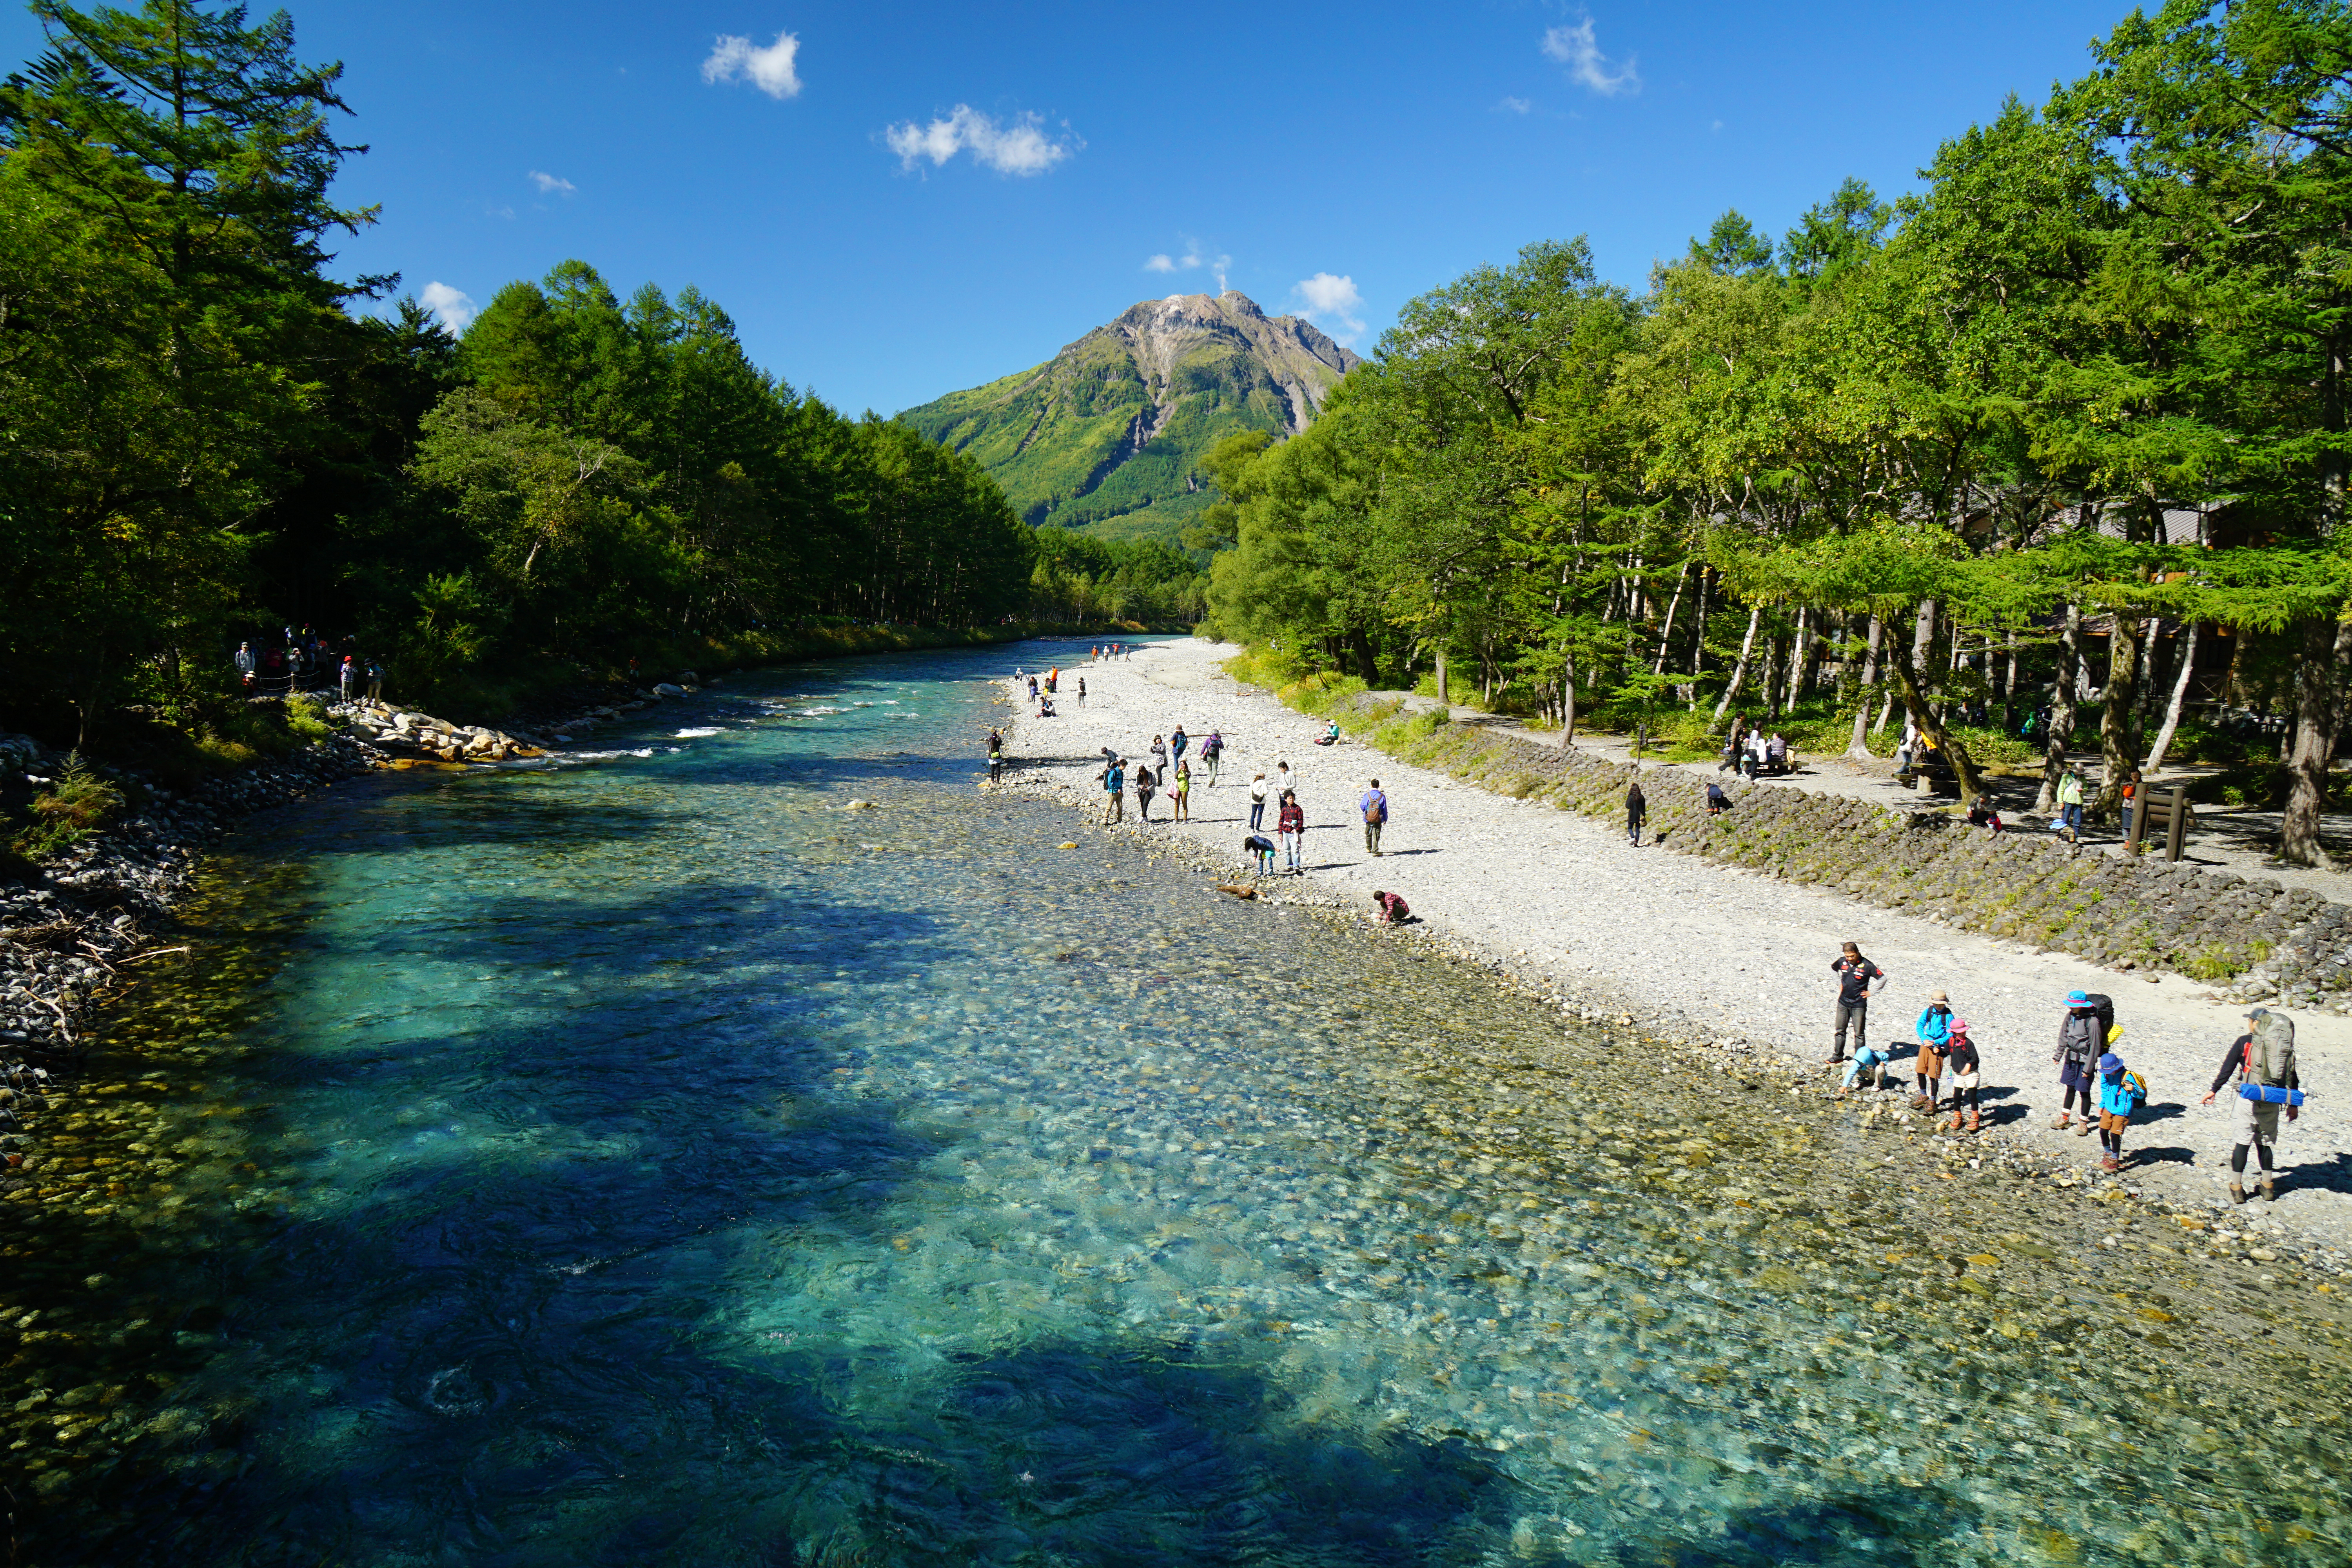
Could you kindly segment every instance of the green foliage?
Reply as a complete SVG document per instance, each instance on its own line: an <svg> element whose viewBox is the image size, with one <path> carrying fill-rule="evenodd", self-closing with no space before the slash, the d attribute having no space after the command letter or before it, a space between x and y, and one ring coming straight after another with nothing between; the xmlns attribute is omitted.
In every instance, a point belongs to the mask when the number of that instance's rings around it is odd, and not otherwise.
<svg viewBox="0 0 2352 1568"><path fill-rule="evenodd" d="M36 795L29 809L30 823L11 839L9 847L25 860L37 862L101 829L125 805L123 795L113 784L93 772L78 752L68 758L66 767L51 786Z"/></svg>
<svg viewBox="0 0 2352 1568"><path fill-rule="evenodd" d="M1631 299L1595 281L1581 240L1540 244L1416 299L1306 436L1222 462L1209 604L1209 627L1374 685L1433 689L1442 661L1452 697L1542 723L1650 728L1670 755L1711 756L1735 713L1770 721L1811 754L1891 751L1906 719L1933 731L1971 789L1986 767L2035 764L2015 725L2077 672L2060 668L2057 631L2072 611L2102 710L2077 715L2075 744L2098 737L2110 792L2162 725L2168 688L2115 628L2189 621L2229 639L2226 701L2274 704L2294 694L2315 726L2331 709L2330 626L2352 610L2352 537L2338 526L2352 468L2344 367L2352 354L2352 186L2343 121L2352 13L2341 0L2261 0L2226 7L2183 0L2127 17L2094 47L2098 69L2037 107L2012 100L1937 151L1923 192L1892 207L1848 179L1772 246L1735 210ZM2221 676L2209 634L2189 700L2210 702ZM2290 775L2294 800L2315 805L2327 751ZM2172 754L2195 757L2210 736L2190 722ZM2166 531L2192 508L2202 519L2195 542ZM1987 673L2015 646L2018 685ZM1890 694L1898 721L1872 733Z"/></svg>
<svg viewBox="0 0 2352 1568"><path fill-rule="evenodd" d="M103 731L192 770L289 743L285 721L259 723L236 702L227 652L258 627L308 624L388 665L393 690L408 701L478 701L614 668L688 638L783 631L824 617L971 626L1034 610L1034 541L980 465L897 423L847 419L750 363L723 310L696 291L644 288L624 301L583 261L501 289L460 342L412 300L374 316L353 313L390 280L331 278L328 236L373 220L329 199L348 147L331 135L341 68L302 64L283 13L253 26L240 6L159 0L126 12L37 0L50 47L0 91L0 700L16 724L92 742ZM1171 617L1189 606L1157 556L1114 587ZM189 748L160 746L122 716L129 700L167 719Z"/></svg>

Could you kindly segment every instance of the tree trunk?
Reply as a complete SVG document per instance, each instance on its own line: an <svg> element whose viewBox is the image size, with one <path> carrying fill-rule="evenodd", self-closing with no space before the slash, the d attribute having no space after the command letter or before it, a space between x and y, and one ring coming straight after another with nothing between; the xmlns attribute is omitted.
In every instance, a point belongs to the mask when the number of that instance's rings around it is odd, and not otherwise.
<svg viewBox="0 0 2352 1568"><path fill-rule="evenodd" d="M2118 608L2111 613L2108 678L2102 697L2100 736L2103 763L2101 784L2088 813L2095 821L2110 821L2116 814L2134 753L2129 744L2129 725L2139 660L2139 622Z"/></svg>
<svg viewBox="0 0 2352 1568"><path fill-rule="evenodd" d="M2002 726L2005 734L2013 732L2015 725L2015 700L2019 678L2020 658L2017 633L2012 629L2007 633L2007 664L2001 700Z"/></svg>
<svg viewBox="0 0 2352 1568"><path fill-rule="evenodd" d="M1959 782L1963 801L1971 800L1982 791L1982 778L1976 763L1960 744L1946 731L1939 717L1928 707L1917 685L1913 662L1898 639L1890 639L1886 651L1888 667L1915 727L1934 743L1952 767Z"/></svg>
<svg viewBox="0 0 2352 1568"><path fill-rule="evenodd" d="M2142 766L2143 774L2150 782L2163 763L2180 721L2190 679L2197 638L2197 623L2192 620L2186 624L2178 647L2178 668L2162 727Z"/></svg>
<svg viewBox="0 0 2352 1568"><path fill-rule="evenodd" d="M2352 647L2352 621L2315 621L2306 624L2296 688L2296 721L2293 752L2289 765L2290 793L2282 821L2281 858L2297 866L2322 867L2330 864L2321 839L2321 821L2326 801L2326 789L2341 714L2338 689L2340 670Z"/></svg>
<svg viewBox="0 0 2352 1568"><path fill-rule="evenodd" d="M1758 628L1760 621L1761 603L1752 607L1740 654L1733 673L1714 711L1711 723L1719 725L1741 689L1748 670Z"/></svg>
<svg viewBox="0 0 2352 1568"><path fill-rule="evenodd" d="M2068 604L2059 651L2058 667L2053 680L2049 723L2044 736L2045 754L2042 781L2032 811L2043 815L2053 808L2056 790L2066 764L2066 752L2075 726L2075 700L2080 657L2080 606Z"/></svg>
<svg viewBox="0 0 2352 1568"><path fill-rule="evenodd" d="M1450 696L1447 682L1447 657L1441 645L1434 651L1434 668L1437 696L1440 702L1450 706Z"/></svg>
<svg viewBox="0 0 2352 1568"><path fill-rule="evenodd" d="M1677 576L1675 587L1664 617L1659 638L1653 672L1654 676L1662 675L1689 565L1686 560Z"/></svg>
<svg viewBox="0 0 2352 1568"><path fill-rule="evenodd" d="M1378 673L1376 658L1368 636L1361 628L1350 630L1348 636L1349 647L1357 661L1359 678L1362 679L1368 688L1377 686Z"/></svg>
<svg viewBox="0 0 2352 1568"><path fill-rule="evenodd" d="M1794 631L1787 670L1786 684L1783 696L1783 706L1792 708L1801 699L1802 675L1810 639L1811 606L1801 606Z"/></svg>
<svg viewBox="0 0 2352 1568"><path fill-rule="evenodd" d="M1566 656L1563 677L1563 725L1560 745L1563 750L1572 747L1577 715L1574 661L1572 653Z"/></svg>
<svg viewBox="0 0 2352 1568"><path fill-rule="evenodd" d="M1934 598L1922 598L1918 607L1915 627L1915 635L1908 665L1915 686L1919 673L1927 668L1936 636L1937 607Z"/></svg>
<svg viewBox="0 0 2352 1568"><path fill-rule="evenodd" d="M1854 760L1868 761L1873 756L1865 742L1865 731L1872 691L1878 683L1878 665L1884 628L1880 618L1874 614L1869 618L1866 648L1856 712L1847 755Z"/></svg>

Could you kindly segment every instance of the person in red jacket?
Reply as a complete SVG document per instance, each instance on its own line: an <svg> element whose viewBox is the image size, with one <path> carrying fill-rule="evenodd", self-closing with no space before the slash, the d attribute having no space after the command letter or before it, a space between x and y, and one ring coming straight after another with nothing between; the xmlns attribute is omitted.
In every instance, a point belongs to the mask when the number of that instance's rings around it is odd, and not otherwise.
<svg viewBox="0 0 2352 1568"><path fill-rule="evenodd" d="M1379 919L1382 923L1396 924L1405 923L1412 918L1409 906L1402 897L1392 892L1376 891L1371 897L1381 911Z"/></svg>
<svg viewBox="0 0 2352 1568"><path fill-rule="evenodd" d="M1277 819L1277 835L1286 853L1288 875L1303 875L1302 857L1303 835L1307 826L1303 811L1292 792L1286 791L1281 795Z"/></svg>

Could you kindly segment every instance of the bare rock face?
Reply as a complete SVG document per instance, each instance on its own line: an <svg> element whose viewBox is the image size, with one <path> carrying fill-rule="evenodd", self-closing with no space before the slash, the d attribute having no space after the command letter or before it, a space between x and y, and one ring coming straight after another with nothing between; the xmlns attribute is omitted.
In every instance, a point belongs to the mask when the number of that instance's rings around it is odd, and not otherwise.
<svg viewBox="0 0 2352 1568"><path fill-rule="evenodd" d="M1013 506L1032 521L1098 528L1108 535L1174 537L1210 500L1198 461L1216 440L1236 430L1262 430L1281 438L1305 429L1338 382L1362 359L1302 318L1267 315L1245 295L1228 291L1142 301L1031 370L903 412L900 417L975 458L1003 487Z"/></svg>

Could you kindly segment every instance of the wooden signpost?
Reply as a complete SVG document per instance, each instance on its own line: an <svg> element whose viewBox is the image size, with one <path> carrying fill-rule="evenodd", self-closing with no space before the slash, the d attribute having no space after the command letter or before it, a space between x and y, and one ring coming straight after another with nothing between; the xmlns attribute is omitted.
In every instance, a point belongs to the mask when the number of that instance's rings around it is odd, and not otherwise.
<svg viewBox="0 0 2352 1568"><path fill-rule="evenodd" d="M2126 841L2127 852L2136 855L2143 852L2143 838L2152 826L2165 829L2166 860L2177 862L2183 857L2186 831L2192 815L2185 786L2176 785L2168 791L2158 792L2143 788L2137 803Z"/></svg>

